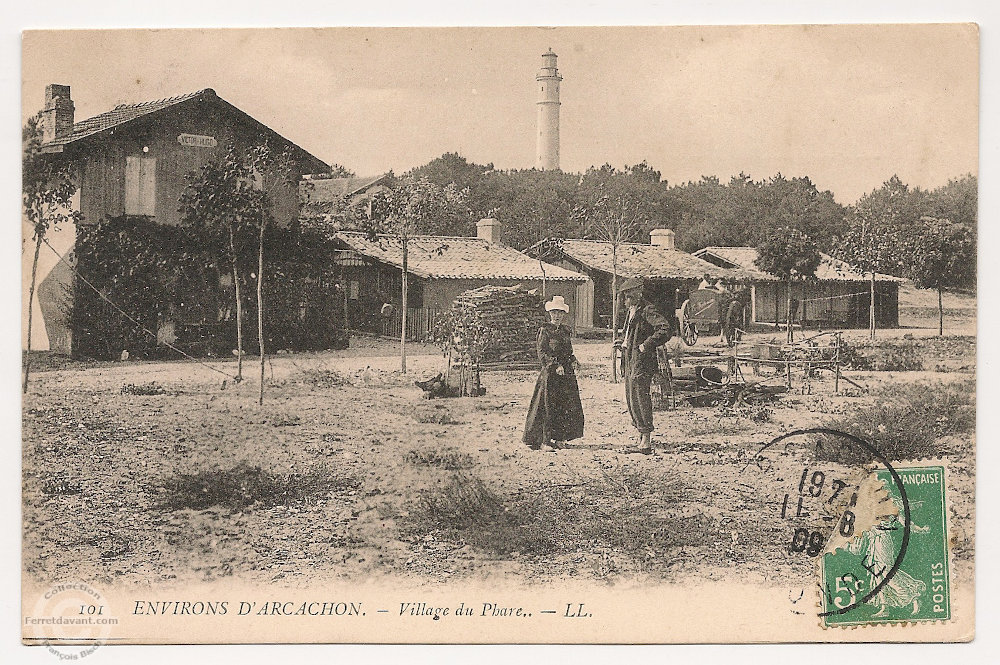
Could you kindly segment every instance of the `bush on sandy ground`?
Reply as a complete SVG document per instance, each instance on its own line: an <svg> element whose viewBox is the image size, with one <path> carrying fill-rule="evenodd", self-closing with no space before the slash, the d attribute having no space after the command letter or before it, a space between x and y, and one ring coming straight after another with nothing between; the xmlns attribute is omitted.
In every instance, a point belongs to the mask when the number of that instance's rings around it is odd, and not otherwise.
<svg viewBox="0 0 1000 665"><path fill-rule="evenodd" d="M460 421L454 418L451 412L444 405L435 405L434 407L415 410L413 415L416 421L420 423L445 425L460 424Z"/></svg>
<svg viewBox="0 0 1000 665"><path fill-rule="evenodd" d="M419 499L416 510L412 513L408 530L416 534L439 530L448 539L459 540L496 555L505 556L515 552L526 554L549 551L553 545L547 534L547 527L537 517L537 512L528 504L506 500L488 487L481 479L459 472L444 487L424 492Z"/></svg>
<svg viewBox="0 0 1000 665"><path fill-rule="evenodd" d="M912 340L878 340L873 344L869 342L853 342L849 343L845 340L842 344L841 355L845 368L862 371L920 371L924 368L922 355Z"/></svg>
<svg viewBox="0 0 1000 665"><path fill-rule="evenodd" d="M641 566L658 561L664 566L669 565L669 552L676 547L703 544L717 526L697 511L685 511L682 506L683 492L679 486L660 477L617 469L604 472L604 479L571 486L546 486L525 490L514 496L501 496L480 479L463 473L455 474L447 485L424 493L408 518L402 524L404 532L416 535L437 531L445 539L464 542L495 555L504 556L517 552L524 555L606 550L628 557Z"/></svg>
<svg viewBox="0 0 1000 665"><path fill-rule="evenodd" d="M193 474L180 474L168 479L160 485L153 488L153 493L159 497L158 507L167 510L189 509L202 510L215 506L235 511L292 504L327 495L333 492L355 489L360 485L355 479L339 476L327 470L319 469L303 474L282 474L265 470L258 466L239 465L231 469L204 471Z"/></svg>
<svg viewBox="0 0 1000 665"><path fill-rule="evenodd" d="M459 470L471 468L474 464L471 455L452 449L434 449L411 450L405 454L404 461L419 466L429 466L449 470Z"/></svg>
<svg viewBox="0 0 1000 665"><path fill-rule="evenodd" d="M341 373L334 370L318 368L308 368L300 371L291 378L292 382L299 383L317 388L326 388L352 385L351 378Z"/></svg>
<svg viewBox="0 0 1000 665"><path fill-rule="evenodd" d="M120 390L120 394L137 395L158 395L165 394L166 390L154 381L146 384L124 384Z"/></svg>
<svg viewBox="0 0 1000 665"><path fill-rule="evenodd" d="M942 438L952 435L969 434L975 432L975 383L970 381L954 383L930 383L886 386L877 392L874 403L835 417L825 422L822 426L851 434L869 443L890 461L908 460L937 456L945 453ZM870 453L848 445L843 441L823 436L816 440L817 459L853 464L870 462L874 459Z"/></svg>

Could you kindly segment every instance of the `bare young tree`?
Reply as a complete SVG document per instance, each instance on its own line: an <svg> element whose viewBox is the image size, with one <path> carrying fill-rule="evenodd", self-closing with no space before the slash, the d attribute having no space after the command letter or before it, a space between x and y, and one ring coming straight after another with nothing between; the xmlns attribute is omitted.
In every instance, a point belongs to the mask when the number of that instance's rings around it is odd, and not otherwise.
<svg viewBox="0 0 1000 665"><path fill-rule="evenodd" d="M43 139L41 113L28 120L22 131L22 210L33 230L34 252L28 302L27 349L24 364L23 392L27 394L30 368L34 297L36 286L38 260L41 246L50 230L56 230L63 222L75 222L79 212L72 210L72 198L78 189L73 176L73 166L62 153L47 153L42 151Z"/></svg>
<svg viewBox="0 0 1000 665"><path fill-rule="evenodd" d="M287 147L280 150L265 140L246 151L245 161L253 182L253 188L256 194L250 200L254 209L258 230L257 299L258 339L260 365L259 404L263 405L265 377L265 363L266 355L264 331L264 303L263 298L265 243L266 231L273 222L273 200L271 193L280 188L292 188L296 187L293 177L293 160L291 152Z"/></svg>
<svg viewBox="0 0 1000 665"><path fill-rule="evenodd" d="M406 175L394 187L375 194L371 206L371 215L364 215L357 223L374 238L383 235L399 245L401 253L401 311L402 327L400 337L400 371L406 373L406 351L409 245L410 239L432 224L436 219L453 214L464 206L467 193L453 184L442 187L425 178L417 179Z"/></svg>
<svg viewBox="0 0 1000 665"><path fill-rule="evenodd" d="M251 168L243 152L232 146L216 160L208 163L187 176L187 185L179 200L182 223L198 228L207 242L215 247L219 253L228 255L233 279L236 314L237 352L237 382L242 381L243 341L243 297L241 291L240 258L250 241L250 231L255 219L255 194Z"/></svg>
<svg viewBox="0 0 1000 665"><path fill-rule="evenodd" d="M609 243L612 256L612 326L616 335L619 326L618 285L623 246L627 243L634 242L643 228L650 223L651 216L645 203L637 197L622 183L617 180L624 176L604 177L590 192L586 203L577 207L574 213L581 221L587 237Z"/></svg>

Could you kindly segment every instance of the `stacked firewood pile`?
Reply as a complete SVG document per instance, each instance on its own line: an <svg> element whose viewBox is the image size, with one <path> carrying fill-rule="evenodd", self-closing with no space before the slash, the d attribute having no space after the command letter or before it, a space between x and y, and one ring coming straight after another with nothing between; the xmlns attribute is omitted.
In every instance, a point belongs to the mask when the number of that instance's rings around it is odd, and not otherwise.
<svg viewBox="0 0 1000 665"><path fill-rule="evenodd" d="M547 320L539 294L534 290L527 290L520 286L485 286L465 292L456 299L456 307L475 312L476 324L489 331L489 343L484 345L480 359L481 364L532 362L536 360L536 343L539 329Z"/></svg>

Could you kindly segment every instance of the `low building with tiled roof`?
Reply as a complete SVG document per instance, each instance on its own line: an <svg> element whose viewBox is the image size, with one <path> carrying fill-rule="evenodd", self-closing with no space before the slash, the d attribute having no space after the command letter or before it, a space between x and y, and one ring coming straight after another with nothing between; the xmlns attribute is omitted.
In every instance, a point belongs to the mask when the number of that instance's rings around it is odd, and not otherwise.
<svg viewBox="0 0 1000 665"><path fill-rule="evenodd" d="M822 252L821 261L813 279L792 286L794 320L805 326L864 328L870 324L871 275ZM753 324L779 326L787 320L788 296L786 286L781 280L757 267L758 251L753 247L728 247L710 246L694 252L695 256L723 268L743 270L750 277L751 301L750 319ZM903 280L893 276L875 273L875 317L877 327L894 327L898 325L898 287Z"/></svg>
<svg viewBox="0 0 1000 665"><path fill-rule="evenodd" d="M499 242L498 221L490 219L478 222L479 235L475 237L447 236L414 236L407 240L408 303L412 325L424 330L411 330L411 337L420 338L438 313L451 307L456 298L466 291L488 285L519 286L544 292L547 297L562 295L574 308L577 286L588 281L587 275L532 258ZM341 231L336 236L341 248L339 260L345 271L348 297L348 320L353 329L393 334L391 317L382 314L384 304L391 303L393 312L398 312L401 299L402 243L396 236Z"/></svg>
<svg viewBox="0 0 1000 665"><path fill-rule="evenodd" d="M580 305L576 315L577 326L608 327L612 319L614 276L616 272L619 284L628 278L642 278L648 281L647 297L665 311L672 311L681 305L692 288L708 274L712 279L745 280L748 276L742 271L719 267L678 249L674 246L674 231L667 229L653 229L650 244L634 243L620 243L616 255L610 242L586 239L563 239L542 241L525 251L530 255L539 257L566 268L585 273L591 281L580 286L577 298Z"/></svg>

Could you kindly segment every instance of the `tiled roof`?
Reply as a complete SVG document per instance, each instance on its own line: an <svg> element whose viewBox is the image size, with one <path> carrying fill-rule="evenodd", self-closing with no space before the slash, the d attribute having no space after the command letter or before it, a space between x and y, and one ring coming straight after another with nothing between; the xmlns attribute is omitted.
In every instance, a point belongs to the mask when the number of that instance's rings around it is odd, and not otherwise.
<svg viewBox="0 0 1000 665"><path fill-rule="evenodd" d="M346 196L350 196L360 192L386 178L388 174L380 174L375 176L363 177L333 178L309 178L306 182L310 183L309 200L316 202L326 202L338 200Z"/></svg>
<svg viewBox="0 0 1000 665"><path fill-rule="evenodd" d="M738 279L744 276L741 272L718 267L683 251L658 245L631 243L622 243L617 250L618 275L626 277L639 277L652 280L663 279L701 279L706 273L715 278L729 278ZM558 242L558 246L565 255L586 267L609 273L613 272L612 244L604 241L576 239L566 239Z"/></svg>
<svg viewBox="0 0 1000 665"><path fill-rule="evenodd" d="M131 104L120 104L111 110L88 119L75 123L71 133L57 138L43 146L43 151L56 152L61 151L64 146L121 126L135 120L188 101L196 99L212 99L231 108L285 143L293 147L309 160L309 168L319 171L328 171L330 167L324 162L291 141L283 137L241 110L225 101L211 87L196 91L168 98Z"/></svg>
<svg viewBox="0 0 1000 665"><path fill-rule="evenodd" d="M331 209L335 208L334 204L345 198L364 193L368 189L386 179L389 173L369 177L327 178L309 177L299 182L299 198L302 205L302 215L307 216L318 216L330 213Z"/></svg>
<svg viewBox="0 0 1000 665"><path fill-rule="evenodd" d="M198 91L164 99L131 104L120 104L111 110L93 117L74 124L72 133L49 142L47 145L64 145L118 126L138 118L174 105L202 96L216 96L214 90L207 88Z"/></svg>
<svg viewBox="0 0 1000 665"><path fill-rule="evenodd" d="M408 272L423 278L466 279L509 279L575 281L586 281L586 276L554 265L544 264L544 272L539 261L504 245L493 244L476 237L434 236L415 236L408 240ZM380 235L372 241L367 234L356 232L339 232L337 237L358 253L366 257L401 268L402 264L402 244L396 237Z"/></svg>
<svg viewBox="0 0 1000 665"><path fill-rule="evenodd" d="M713 246L698 250L694 255L701 256L709 253L733 265L737 266L752 275L753 279L768 280L776 280L776 277L759 269L755 263L758 253L755 247L717 247ZM816 278L822 280L851 281L867 281L870 277L849 264L824 253L820 253L821 257L821 262L815 273ZM902 279L887 275L876 273L876 280L902 282Z"/></svg>

